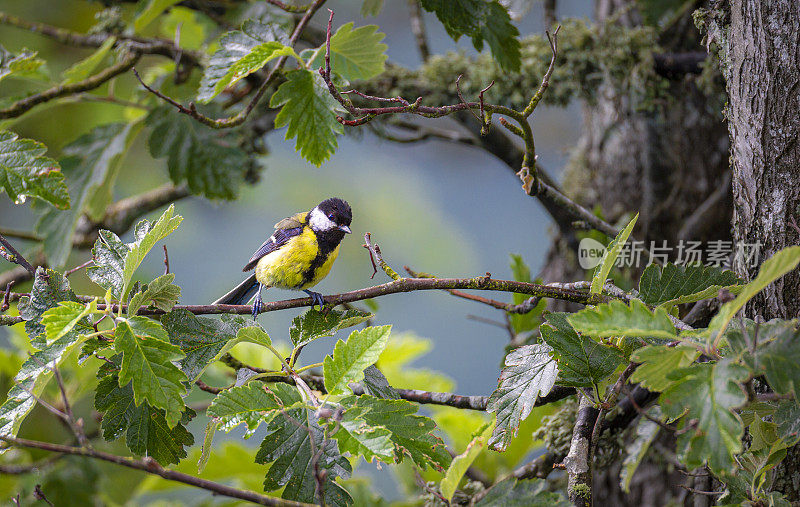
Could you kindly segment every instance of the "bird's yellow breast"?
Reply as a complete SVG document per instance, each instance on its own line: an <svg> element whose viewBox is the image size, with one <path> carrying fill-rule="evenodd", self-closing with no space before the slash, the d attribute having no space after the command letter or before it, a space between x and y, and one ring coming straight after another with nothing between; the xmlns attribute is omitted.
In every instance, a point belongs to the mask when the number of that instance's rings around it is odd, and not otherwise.
<svg viewBox="0 0 800 507"><path fill-rule="evenodd" d="M257 281L266 286L289 289L304 289L312 287L318 283L329 273L333 263L338 255L338 246L324 259L318 259L320 249L315 235L311 229L306 227L301 234L292 238L284 245L277 250L266 255L259 260L255 268L255 273Z"/></svg>

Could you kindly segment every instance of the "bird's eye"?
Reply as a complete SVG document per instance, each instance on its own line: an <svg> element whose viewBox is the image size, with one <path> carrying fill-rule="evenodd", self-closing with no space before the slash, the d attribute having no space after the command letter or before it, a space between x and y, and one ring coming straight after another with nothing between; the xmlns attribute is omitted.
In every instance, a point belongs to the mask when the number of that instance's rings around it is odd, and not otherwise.
<svg viewBox="0 0 800 507"><path fill-rule="evenodd" d="M327 215L328 218L333 221L334 219L334 214L332 213Z"/></svg>

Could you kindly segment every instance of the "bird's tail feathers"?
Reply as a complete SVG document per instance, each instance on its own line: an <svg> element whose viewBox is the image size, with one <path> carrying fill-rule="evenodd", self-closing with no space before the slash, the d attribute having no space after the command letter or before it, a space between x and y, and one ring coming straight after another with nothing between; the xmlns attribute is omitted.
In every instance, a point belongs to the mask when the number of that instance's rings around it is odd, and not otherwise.
<svg viewBox="0 0 800 507"><path fill-rule="evenodd" d="M220 298L211 304L247 304L256 294L259 289L259 283L256 279L254 273L230 291Z"/></svg>

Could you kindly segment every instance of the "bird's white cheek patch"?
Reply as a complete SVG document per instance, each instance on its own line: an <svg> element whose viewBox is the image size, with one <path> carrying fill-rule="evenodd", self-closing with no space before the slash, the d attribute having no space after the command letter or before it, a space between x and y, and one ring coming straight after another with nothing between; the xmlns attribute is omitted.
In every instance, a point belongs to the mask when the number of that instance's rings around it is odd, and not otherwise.
<svg viewBox="0 0 800 507"><path fill-rule="evenodd" d="M315 207L310 214L309 224L312 229L316 231L323 231L332 230L338 226L326 216L322 211Z"/></svg>

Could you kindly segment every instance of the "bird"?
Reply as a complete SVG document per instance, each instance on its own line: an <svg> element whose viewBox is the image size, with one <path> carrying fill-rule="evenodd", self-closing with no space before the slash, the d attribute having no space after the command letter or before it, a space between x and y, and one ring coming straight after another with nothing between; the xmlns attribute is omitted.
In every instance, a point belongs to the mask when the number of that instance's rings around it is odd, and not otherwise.
<svg viewBox="0 0 800 507"><path fill-rule="evenodd" d="M255 321L263 305L261 295L262 289L271 287L303 291L312 298L312 308L317 304L322 309L325 303L322 294L309 290L328 275L339 251L339 246L345 235L351 233L352 211L350 205L342 199L334 197L323 201L308 212L301 212L280 221L274 225L275 231L255 252L243 268L244 272L254 270L251 275L226 294L214 302L214 304L246 304L255 296L252 312Z"/></svg>

